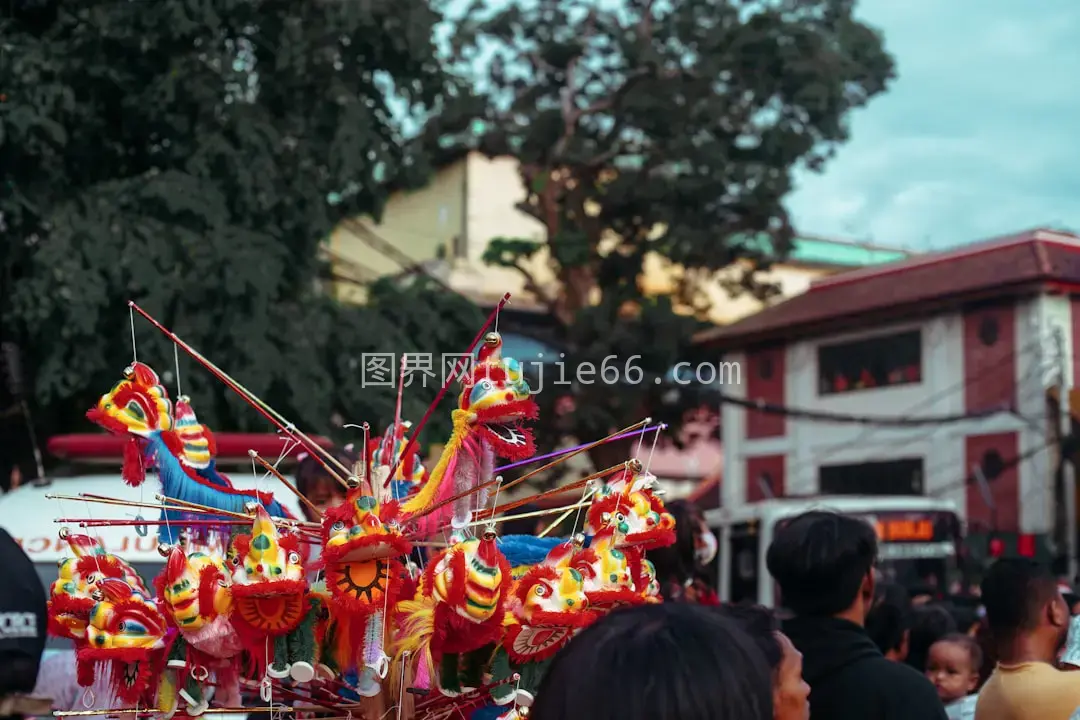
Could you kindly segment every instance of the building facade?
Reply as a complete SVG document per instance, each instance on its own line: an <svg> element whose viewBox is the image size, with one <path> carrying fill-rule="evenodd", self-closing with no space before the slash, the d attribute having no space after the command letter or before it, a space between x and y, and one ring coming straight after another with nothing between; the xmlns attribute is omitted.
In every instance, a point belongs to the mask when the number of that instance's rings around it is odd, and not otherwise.
<svg viewBox="0 0 1080 720"><path fill-rule="evenodd" d="M481 303L494 305L506 291L514 294L514 308L529 308L531 299L519 272L487 265L481 260L492 238L502 237L544 241L543 226L515 207L526 197L515 159L507 157L490 158L473 151L439 168L428 185L415 191L395 193L388 201L379 224L362 217L341 224L327 240L326 251L334 265L336 298L346 302L364 302L364 287L347 279L363 280L406 272L410 264L419 264L453 288ZM760 276L778 285L783 299L807 291L812 281L845 270L894 261L911 255L905 250L807 236L799 237L789 258ZM738 272L738 267L722 271L707 289L713 302L712 322L728 324L761 310L766 305L748 295L730 298L719 281ZM641 284L646 293L669 294L680 269L656 255L647 256ZM556 283L544 252L538 253L528 267L538 284L546 290ZM382 252L377 248L383 244L394 247L395 253Z"/></svg>
<svg viewBox="0 0 1080 720"><path fill-rule="evenodd" d="M722 406L724 477L720 492L723 506L734 507L773 496L832 494L931 495L955 501L971 532L1044 533L1053 529L1055 514L1056 416L1048 412L1047 391L1064 371L1068 383L1077 377L1074 348L1080 340L1080 238L1067 233L1039 230L819 280L803 295L724 328L707 331L698 338L721 352L724 360L742 363L742 385L723 388L728 397L835 415L937 420L900 427L798 418L792 413L766 413L727 403Z"/></svg>
<svg viewBox="0 0 1080 720"><path fill-rule="evenodd" d="M360 217L341 224L328 239L325 250L334 267L333 294L343 302L363 303L366 297L363 281L410 272L418 265L454 290L483 306L492 306L508 291L515 297L503 317L504 352L527 364L557 357L560 350L543 342L543 313L525 288L522 275L513 270L485 265L482 258L492 238L502 237L544 240L542 225L515 207L526 197L516 161L510 157L491 158L472 151L439 167L427 187L394 194L388 201L379 223ZM899 249L806 236L797 237L791 256L760 276L781 288L779 300L805 292L814 280L841 272L905 258L912 254ZM669 485L672 498L690 494L700 479L716 481L722 469L722 455L715 417L687 423L681 448L662 445L656 449L651 470L662 478L673 480ZM735 267L717 273L716 281L708 286L713 308L710 319L717 324L731 323L760 311L768 305L748 295L731 298L723 288L722 280L741 272ZM644 292L658 295L670 293L681 269L658 256L647 256L641 281ZM557 282L542 251L528 266L540 286L549 291Z"/></svg>

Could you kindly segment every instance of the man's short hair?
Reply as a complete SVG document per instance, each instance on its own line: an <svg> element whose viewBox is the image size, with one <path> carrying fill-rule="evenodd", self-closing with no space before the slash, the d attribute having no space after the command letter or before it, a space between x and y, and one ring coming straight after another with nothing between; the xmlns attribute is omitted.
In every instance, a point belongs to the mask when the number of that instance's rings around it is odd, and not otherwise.
<svg viewBox="0 0 1080 720"><path fill-rule="evenodd" d="M863 520L827 511L810 511L796 517L777 532L767 552L766 560L768 570L780 586L783 605L800 615L832 616L847 610L855 602L864 579L872 569L877 557L877 537L874 529Z"/></svg>
<svg viewBox="0 0 1080 720"><path fill-rule="evenodd" d="M1028 558L1007 558L996 561L981 583L981 598L986 611L986 619L991 630L999 637L1012 637L1019 633L1031 630L1038 626L1041 610L1060 592L1055 577L1048 566Z"/></svg>

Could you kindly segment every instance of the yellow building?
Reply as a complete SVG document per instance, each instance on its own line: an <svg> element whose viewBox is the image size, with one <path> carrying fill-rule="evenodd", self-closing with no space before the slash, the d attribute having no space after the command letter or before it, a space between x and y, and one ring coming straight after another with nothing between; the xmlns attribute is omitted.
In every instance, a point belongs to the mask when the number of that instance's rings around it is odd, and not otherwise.
<svg viewBox="0 0 1080 720"><path fill-rule="evenodd" d="M529 297L521 274L509 269L487 266L480 260L490 240L499 236L543 241L543 226L514 207L525 195L515 159L506 157L492 159L474 151L440 168L426 187L410 192L399 192L389 199L380 224L364 217L344 222L333 232L326 249L334 265L336 298L346 302L364 302L365 292L362 283L380 276L400 274L414 269L417 264L456 290L482 304L494 304L506 291L514 294L514 310L529 309ZM780 285L781 299L805 292L814 279L847 269L897 260L909 254L901 250L809 237L799 237L789 258L761 276ZM750 296L730 297L719 280L735 275L737 268L721 272L706 289L712 308L710 319L717 324L728 324L761 310L764 304ZM646 258L643 287L647 293L668 293L681 270L657 255ZM555 280L542 255L536 257L529 268L542 287L550 288Z"/></svg>

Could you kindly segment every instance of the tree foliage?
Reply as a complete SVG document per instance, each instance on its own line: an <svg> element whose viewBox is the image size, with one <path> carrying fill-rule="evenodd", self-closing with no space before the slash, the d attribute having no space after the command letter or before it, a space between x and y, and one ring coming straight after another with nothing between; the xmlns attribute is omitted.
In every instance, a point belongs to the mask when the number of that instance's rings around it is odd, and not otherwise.
<svg viewBox="0 0 1080 720"><path fill-rule="evenodd" d="M431 38L438 16L424 1L376 2L225 0L220 2L92 0L15 0L0 9L0 200L3 337L20 342L33 375L33 391L49 430L85 429L80 414L117 379L132 356L127 300L134 300L287 417L316 431L326 431L333 412L355 420L374 407L382 412L393 389L359 393L357 379L340 355L379 337L412 341L434 331L414 328L412 337L402 336L400 321L385 319L385 298L426 290L380 288L371 308L339 308L316 291L322 269L317 248L340 218L363 213L380 214L389 186L410 186L424 178L402 130L403 119L437 106L445 84ZM222 429L266 428L265 423L180 354L180 382L203 419ZM167 342L136 317L138 359L173 375L173 351Z"/></svg>
<svg viewBox="0 0 1080 720"><path fill-rule="evenodd" d="M520 270L530 291L557 320L556 339L574 362L599 362L604 356L642 354L647 381L636 388L578 384L569 388L576 408L553 430L591 438L642 414L668 408L678 416L687 401L700 402L700 395L682 387L678 403L662 377L676 361L690 359L689 336L708 306L702 288L716 282L714 271L737 262L749 270L733 290L767 295L771 290L756 274L790 251L793 230L783 202L798 166L819 170L847 135L848 114L886 89L894 68L878 34L853 16L854 0L781 0L761 3L732 0L630 1L604 6L582 0L475 2L451 40L455 68L472 93L460 92L449 110L427 128L427 139L518 158L526 198L517 207L544 227L542 243L503 238L490 246L487 261ZM666 297L648 297L642 282L645 259L652 253L681 267L676 288ZM543 251L558 281L549 288L523 262Z"/></svg>

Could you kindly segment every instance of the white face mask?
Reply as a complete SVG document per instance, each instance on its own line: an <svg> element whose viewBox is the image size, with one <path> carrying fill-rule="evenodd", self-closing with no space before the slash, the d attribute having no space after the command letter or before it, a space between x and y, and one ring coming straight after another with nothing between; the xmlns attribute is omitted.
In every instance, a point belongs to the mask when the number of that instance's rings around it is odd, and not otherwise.
<svg viewBox="0 0 1080 720"><path fill-rule="evenodd" d="M714 560L717 554L718 546L718 542L716 536L710 531L706 530L699 535L695 544L695 556L699 565L708 565Z"/></svg>

